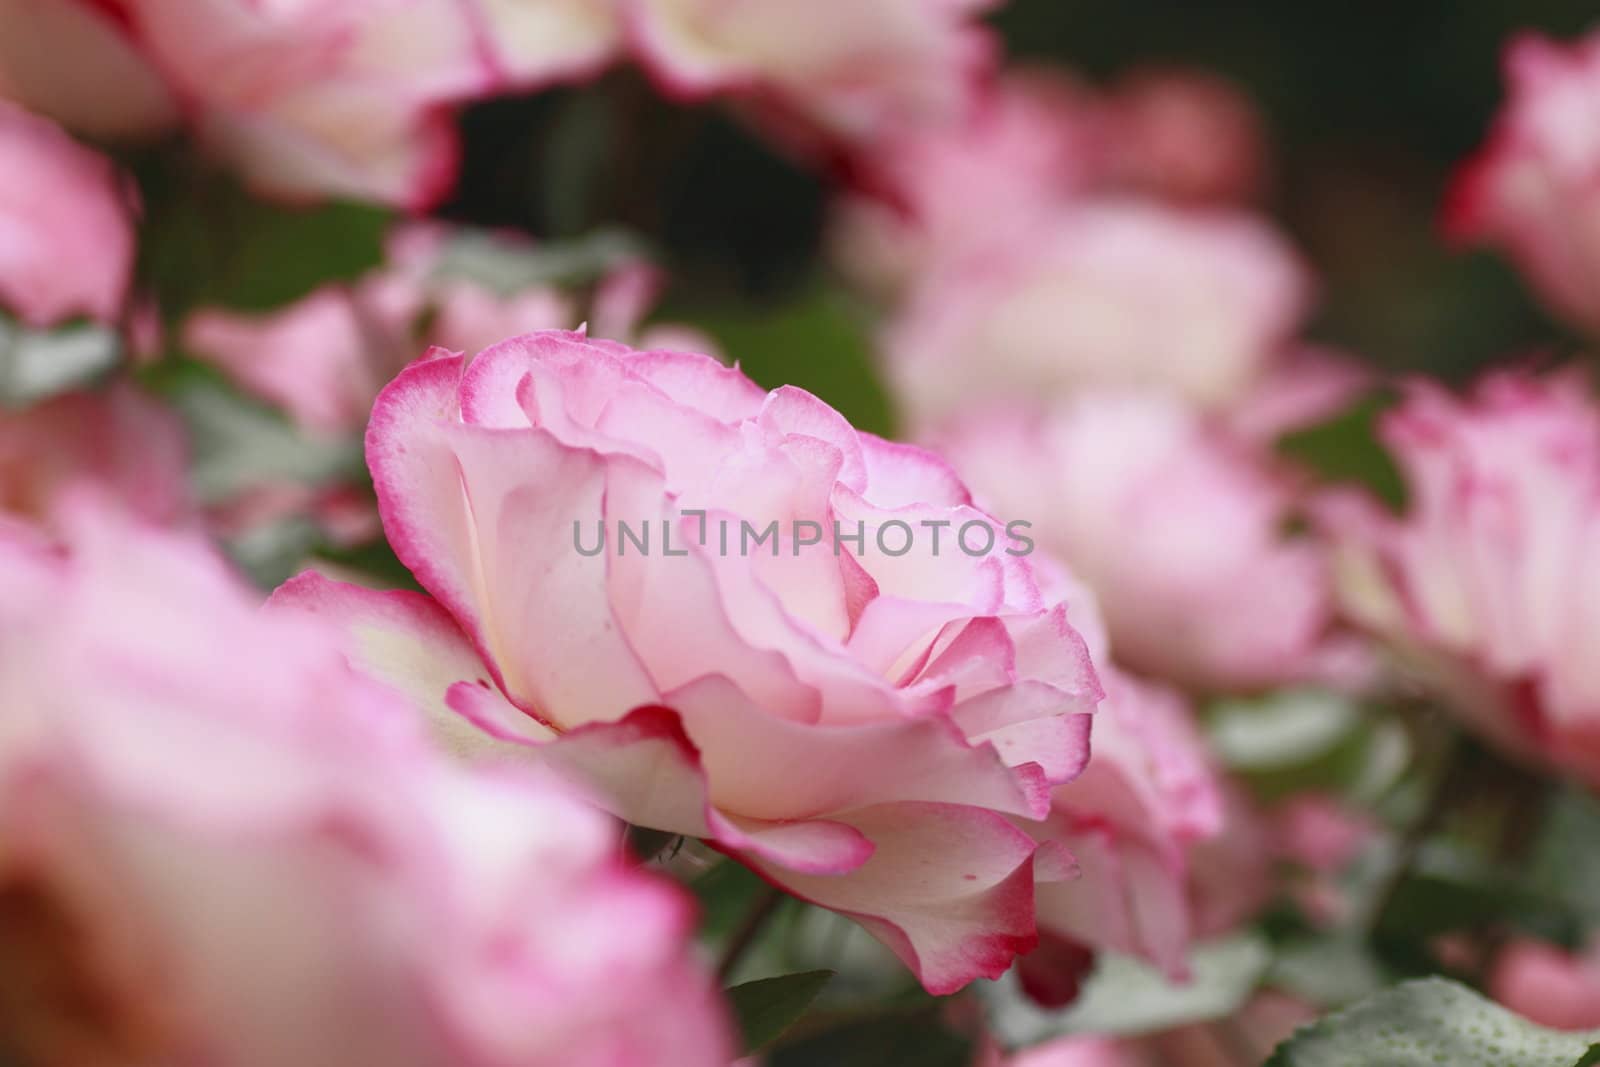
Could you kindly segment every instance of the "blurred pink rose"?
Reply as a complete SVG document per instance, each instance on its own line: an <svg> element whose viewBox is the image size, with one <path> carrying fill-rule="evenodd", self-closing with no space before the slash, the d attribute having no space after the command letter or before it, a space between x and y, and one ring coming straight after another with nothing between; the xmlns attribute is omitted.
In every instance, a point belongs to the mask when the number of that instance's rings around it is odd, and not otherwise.
<svg viewBox="0 0 1600 1067"><path fill-rule="evenodd" d="M75 142L51 122L0 100L0 261L0 311L10 311L28 325L43 328L81 314L110 324L119 320L130 281L134 244L130 215L135 195L107 159Z"/></svg>
<svg viewBox="0 0 1600 1067"><path fill-rule="evenodd" d="M633 46L657 81L670 93L692 97L726 92L835 139L864 140L904 121L952 118L969 104L980 76L990 69L998 46L976 19L998 0L828 0L802 5L789 0L745 0L734 5L713 0L622 0L623 17Z"/></svg>
<svg viewBox="0 0 1600 1067"><path fill-rule="evenodd" d="M1495 1000L1537 1024L1559 1030L1582 1030L1600 1027L1600 952L1592 949L1583 954L1571 954L1553 945L1526 938L1511 941L1499 951L1487 980L1488 991Z"/></svg>
<svg viewBox="0 0 1600 1067"><path fill-rule="evenodd" d="M1106 165L1108 130L1100 100L1090 88L1052 70L1009 74L981 97L962 122L914 123L898 127L862 151L852 167L855 190L841 201L830 229L834 256L855 281L889 294L927 272L935 262L983 245L1030 239L1040 220L1100 180Z"/></svg>
<svg viewBox="0 0 1600 1067"><path fill-rule="evenodd" d="M1552 309L1590 332L1600 333L1600 30L1568 46L1530 33L1515 38L1506 51L1504 64L1510 97L1479 154L1461 168L1447 202L1443 225L1454 239L1492 244L1506 251Z"/></svg>
<svg viewBox="0 0 1600 1067"><path fill-rule="evenodd" d="M1253 690L1287 681L1323 677L1343 664L1345 648L1327 639L1333 613L1323 560L1314 542L1282 532L1296 502L1292 484L1257 452L1222 435L1173 397L1152 393L1089 391L1041 416L1010 407L977 413L953 425L937 442L988 508L1033 523L1031 534L1093 588L1105 614L1113 657L1134 670L1202 690Z"/></svg>
<svg viewBox="0 0 1600 1067"><path fill-rule="evenodd" d="M1187 975L1187 954L1194 925L1191 913L1189 855L1194 843L1220 833L1224 813L1219 781L1185 702L1177 693L1102 670L1107 695L1095 718L1092 758L1080 777L1055 789L1050 818L1033 832L1041 839L1059 843L1074 856L1083 875L1079 880L1039 886L1037 901L1040 928L1083 944L1143 957L1179 980Z"/></svg>
<svg viewBox="0 0 1600 1067"><path fill-rule="evenodd" d="M45 0L22 14L29 33L0 46L0 91L95 132L148 133L182 116L200 140L264 194L295 200L328 196L373 199L417 210L445 194L454 178L457 148L449 107L482 95L586 75L612 58L619 30L610 4L584 0L346 0L340 3L228 0ZM20 0L0 0L0 12L31 6Z"/></svg>
<svg viewBox="0 0 1600 1067"><path fill-rule="evenodd" d="M901 414L918 433L982 401L1003 398L1046 400L1092 385L1136 386L1173 394L1198 407L1219 410L1247 395L1298 329L1309 304L1310 280L1293 252L1268 225L1249 216L1222 212L1194 212L1132 201L1086 203L1043 220L1026 241L1009 241L939 265L912 293L885 338L886 371Z"/></svg>
<svg viewBox="0 0 1600 1067"><path fill-rule="evenodd" d="M216 308L197 311L185 322L184 346L197 357L214 364L245 389L286 410L299 425L319 434L340 434L362 429L379 390L430 344L453 352L473 352L527 331L578 326L582 318L575 295L550 286L534 286L507 293L445 269L445 247L451 232L439 225L414 223L400 227L388 243L388 264L349 285L329 285L280 310L251 314ZM591 324L599 335L625 340L648 336L678 336L673 327L640 327L662 284L658 272L642 262L621 266L597 285L590 307ZM504 236L509 246L517 249L524 242Z"/></svg>
<svg viewBox="0 0 1600 1067"><path fill-rule="evenodd" d="M325 627L305 618L265 615L200 542L158 534L86 506L72 514L64 553L8 537L0 543L0 699L8 709L0 733L0 1049L23 1063L221 1065L721 1065L732 1055L712 985L690 959L690 907L681 895L624 863L614 826L555 782L464 770L431 751L391 692L348 671Z"/></svg>
<svg viewBox="0 0 1600 1067"><path fill-rule="evenodd" d="M1537 377L1501 371L1484 379L1467 399L1458 399L1432 383L1413 382L1403 406L1385 416L1380 434L1406 474L1410 502L1406 515L1394 516L1362 493L1335 492L1319 504L1319 515L1335 543L1334 561L1344 612L1384 642L1401 664L1434 688L1469 725L1510 753L1567 770L1591 783L1600 783L1600 663L1591 653L1600 630L1600 541L1600 416L1583 380L1575 376Z"/></svg>
<svg viewBox="0 0 1600 1067"><path fill-rule="evenodd" d="M1264 183L1264 154L1258 119L1246 100L1220 79L1201 73L1163 69L1141 71L1112 88L1099 89L1055 69L1022 69L988 84L959 121L908 123L894 127L849 158L850 193L841 199L829 232L834 257L855 281L889 296L946 260L982 247L1033 246L1054 215L1075 202L1133 194L1192 205L1249 201Z"/></svg>
<svg viewBox="0 0 1600 1067"><path fill-rule="evenodd" d="M1116 184L1186 203L1247 203L1258 199L1266 184L1267 161L1261 120L1250 101L1228 81L1213 74L1186 70L1153 68L1134 72L1119 85L1109 98L1113 179Z"/></svg>
<svg viewBox="0 0 1600 1067"><path fill-rule="evenodd" d="M0 37L0 98L10 99L86 135L98 138L136 138L157 136L177 124L180 108L170 88L133 42L121 0L0 0L0 23L8 31Z"/></svg>
<svg viewBox="0 0 1600 1067"><path fill-rule="evenodd" d="M992 518L973 508L951 470L928 452L858 433L820 400L791 386L770 393L706 356L628 348L554 330L506 341L473 357L442 356L413 364L380 396L368 434L368 454L390 543L433 597L375 593L302 575L276 594L277 603L313 610L347 627L355 659L413 694L462 748L534 759L583 778L630 822L709 839L791 893L853 917L892 948L936 994L1000 972L1035 943L1034 880L1068 874L1056 850L1039 846L1009 819L1045 816L1052 787L1081 771L1098 680L1049 573L1036 574Z"/></svg>
<svg viewBox="0 0 1600 1067"><path fill-rule="evenodd" d="M116 383L99 391L61 394L22 410L0 412L0 511L34 523L53 524L62 501L81 487L91 486L145 520L166 525L191 517L194 507L188 480L188 450L182 425L175 413L129 383Z"/></svg>
<svg viewBox="0 0 1600 1067"><path fill-rule="evenodd" d="M1272 851L1277 858L1287 861L1294 869L1289 873L1289 889L1301 910L1312 922L1328 926L1354 918L1356 903L1339 880L1349 867L1382 834L1379 822L1370 814L1333 795L1311 792L1289 798L1271 814Z"/></svg>

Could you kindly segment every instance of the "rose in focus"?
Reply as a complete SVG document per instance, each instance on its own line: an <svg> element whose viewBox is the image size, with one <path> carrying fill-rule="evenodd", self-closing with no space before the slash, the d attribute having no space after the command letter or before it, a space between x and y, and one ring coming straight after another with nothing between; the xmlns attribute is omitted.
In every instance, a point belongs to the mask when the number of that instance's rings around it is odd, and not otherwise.
<svg viewBox="0 0 1600 1067"><path fill-rule="evenodd" d="M705 355L643 350L550 330L506 341L471 358L442 352L407 369L379 398L368 435L368 455L389 540L430 595L375 593L303 575L274 596L280 608L310 610L346 627L352 658L429 708L452 743L483 755L533 760L581 778L629 822L708 839L793 894L853 917L896 952L934 993L951 992L977 976L995 976L1035 944L1034 883L1069 873L1058 848L1039 845L1011 820L1044 817L1052 788L1080 773L1099 682L1065 605L1066 579L997 548L985 556L933 551L925 539L903 556L798 543L780 534L763 553L722 552L696 541L697 516L784 527L794 518L871 530L887 522L991 523L947 466L928 452L859 433L817 398L790 386L768 393ZM598 521L675 525L674 551L578 553L572 529Z"/></svg>

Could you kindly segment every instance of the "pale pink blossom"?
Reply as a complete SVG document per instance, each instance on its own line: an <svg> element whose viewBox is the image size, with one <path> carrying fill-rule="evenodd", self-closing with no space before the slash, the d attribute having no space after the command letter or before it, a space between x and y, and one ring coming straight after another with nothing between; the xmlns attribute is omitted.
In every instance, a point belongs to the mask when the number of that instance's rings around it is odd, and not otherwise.
<svg viewBox="0 0 1600 1067"><path fill-rule="evenodd" d="M1102 101L1088 86L1055 72L1032 71L1009 74L980 97L964 120L941 123L913 123L897 127L862 151L852 167L853 191L841 200L829 230L834 257L855 281L890 294L930 270L934 263L980 246L1029 239L1041 219L1101 183L1107 165L1109 133Z"/></svg>
<svg viewBox="0 0 1600 1067"><path fill-rule="evenodd" d="M1265 141L1261 120L1250 101L1228 81L1214 74L1178 69L1151 68L1136 71L1122 81L1108 99L1111 159L1108 165L1114 184L1185 203L1247 203L1258 199L1266 184L1267 172Z"/></svg>
<svg viewBox="0 0 1600 1067"><path fill-rule="evenodd" d="M1478 155L1462 167L1448 198L1444 220L1447 232L1457 240L1491 244L1506 251L1551 309L1589 332L1600 333L1600 30L1568 45L1530 33L1515 38L1505 52L1504 65L1509 97Z"/></svg>
<svg viewBox="0 0 1600 1067"><path fill-rule="evenodd" d="M1433 688L1465 722L1505 750L1600 784L1600 663L1592 653L1600 628L1600 413L1583 380L1575 375L1536 376L1501 371L1484 379L1466 399L1428 382L1411 383L1404 405L1385 416L1380 433L1405 475L1410 499L1404 515L1394 515L1363 494L1335 493L1321 504L1321 517L1335 543L1336 570L1344 613L1387 645L1398 664Z"/></svg>
<svg viewBox="0 0 1600 1067"><path fill-rule="evenodd" d="M364 427L373 402L381 388L430 345L455 352L476 352L505 338L536 330L577 327L582 321L577 294L547 285L535 285L507 292L448 269L446 247L452 232L433 224L409 224L398 229L388 243L387 264L352 283L328 285L286 307L265 313L246 313L216 308L201 309L185 322L184 347L201 359L216 365L244 389L286 410L299 425L318 434L344 434ZM664 282L658 270L636 261L619 267L597 284L590 306L593 333L616 339L657 338L698 341L697 333L669 325L640 326ZM505 234L496 238L510 249L522 249L524 242Z"/></svg>
<svg viewBox="0 0 1600 1067"><path fill-rule="evenodd" d="M851 187L834 212L829 238L835 260L859 283L890 296L944 261L983 246L1033 245L1055 215L1077 202L1131 194L1186 205L1222 205L1249 200L1263 182L1264 154L1257 117L1243 97L1214 76L1180 70L1143 70L1111 87L1100 88L1053 69L1021 69L988 83L965 115L954 121L897 125L851 156L847 173Z"/></svg>
<svg viewBox="0 0 1600 1067"><path fill-rule="evenodd" d="M1057 842L1073 855L1082 874L1079 880L1038 886L1037 901L1040 928L1083 945L1146 958L1177 979L1187 975L1187 952L1196 928L1191 906L1190 851L1196 843L1221 833L1224 812L1221 786L1185 701L1178 693L1102 669L1107 695L1095 718L1092 758L1080 777L1054 790L1050 817L1033 832L1042 840Z"/></svg>
<svg viewBox="0 0 1600 1067"><path fill-rule="evenodd" d="M130 38L121 0L0 0L0 23L8 31L0 36L0 98L10 99L88 136L126 139L158 136L179 122L179 105L168 85Z"/></svg>
<svg viewBox="0 0 1600 1067"><path fill-rule="evenodd" d="M621 40L613 5L592 0L344 0L335 4L296 0L49 0L24 13L28 32L0 49L0 90L93 131L148 133L181 118L207 148L235 168L260 193L295 200L330 196L379 200L410 208L424 208L447 192L454 178L457 148L450 108L483 95L584 77L609 62Z"/></svg>
<svg viewBox="0 0 1600 1067"><path fill-rule="evenodd" d="M1011 820L1046 815L1052 787L1081 771L1098 682L1052 571L1035 572L997 520L975 509L949 467L927 452L859 433L816 397L789 386L766 394L738 371L702 355L648 351L552 330L509 340L471 358L443 355L410 365L379 397L368 433L368 455L390 544L432 596L371 592L302 575L274 596L280 606L315 611L348 629L353 659L411 693L454 744L480 755L530 759L583 779L629 822L708 839L789 892L857 919L941 994L1001 971L1035 943L1034 881L1067 875L1059 850L1040 846Z"/></svg>
<svg viewBox="0 0 1600 1067"><path fill-rule="evenodd" d="M904 121L936 121L957 117L970 102L980 77L994 64L995 40L976 20L996 0L879 0L873 3L833 0L801 5L788 0L746 0L733 4L712 0L620 0L630 45L667 92L690 98L726 93L756 108L775 112L779 130L806 137L808 130L833 139L864 140Z"/></svg>
<svg viewBox="0 0 1600 1067"><path fill-rule="evenodd" d="M1600 951L1593 947L1581 953L1572 953L1550 944L1529 938L1516 938L1499 950L1487 979L1488 992L1495 1000L1528 1019L1543 1026L1563 1030L1585 1030L1600 1027Z"/></svg>
<svg viewBox="0 0 1600 1067"><path fill-rule="evenodd" d="M1221 211L1195 212L1137 201L1091 201L1043 219L1027 239L996 244L941 264L917 285L899 310L885 338L886 372L901 414L918 433L979 402L1009 398L1046 401L1092 386L1126 386L1168 392L1199 408L1221 410L1247 396L1298 330L1309 305L1310 280L1295 254L1272 228L1250 216Z"/></svg>
<svg viewBox="0 0 1600 1067"><path fill-rule="evenodd" d="M65 393L20 410L0 412L0 512L35 524L52 525L63 500L84 487L90 487L152 523L174 524L192 517L194 505L188 482L188 449L181 423L175 413L129 383L115 383L101 390Z"/></svg>
<svg viewBox="0 0 1600 1067"><path fill-rule="evenodd" d="M691 958L692 911L680 893L625 863L614 824L554 781L466 770L429 748L394 693L347 670L332 634L313 619L267 615L200 542L157 533L84 504L70 516L63 549L6 535L0 543L0 702L0 1045L23 1063L218 1065L398 1065L598 1067L727 1064L732 1052L712 984Z"/></svg>
<svg viewBox="0 0 1600 1067"><path fill-rule="evenodd" d="M118 321L130 282L134 245L130 215L135 195L108 160L76 142L51 122L0 100L0 239L0 312L9 311L29 326L49 326L78 315L109 323Z"/></svg>
<svg viewBox="0 0 1600 1067"><path fill-rule="evenodd" d="M952 426L937 442L988 508L1032 522L1031 535L1093 588L1105 615L1113 657L1124 666L1186 687L1225 691L1257 689L1291 680L1320 679L1344 658L1327 637L1334 613L1323 558L1313 541L1283 532L1297 499L1293 482L1256 451L1222 434L1174 397L1153 393L1090 391L1058 405L1046 415L1011 406L972 414Z"/></svg>

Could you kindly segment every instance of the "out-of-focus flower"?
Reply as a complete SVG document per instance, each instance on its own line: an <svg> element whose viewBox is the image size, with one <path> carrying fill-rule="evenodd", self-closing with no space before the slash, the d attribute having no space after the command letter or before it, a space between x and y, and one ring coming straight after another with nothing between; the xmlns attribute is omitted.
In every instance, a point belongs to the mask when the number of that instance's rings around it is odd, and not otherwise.
<svg viewBox="0 0 1600 1067"><path fill-rule="evenodd" d="M1600 35L1600 30L1568 46L1531 34L1517 37L1506 50L1504 64L1510 96L1480 153L1463 167L1448 198L1444 219L1445 230L1457 240L1490 243L1506 250L1551 308L1590 332L1600 333Z"/></svg>
<svg viewBox="0 0 1600 1067"><path fill-rule="evenodd" d="M1133 194L1192 206L1244 202L1262 184L1264 167L1259 122L1249 105L1231 86L1211 76L1180 70L1141 71L1111 89L1098 89L1054 70L1024 70L1007 74L986 88L962 120L898 125L850 158L851 193L841 200L829 232L835 259L857 281L880 293L891 294L944 260L970 252L976 246L1032 245L1052 216L1078 200Z"/></svg>
<svg viewBox="0 0 1600 1067"><path fill-rule="evenodd" d="M619 27L611 5L580 0L350 0L339 3L254 3L241 0L0 0L9 31L16 8L21 29L0 46L0 91L96 132L148 133L183 117L210 150L234 165L259 192L291 199L332 196L374 199L412 208L425 207L445 193L454 177L457 149L448 107L487 94L581 76L609 61L618 43Z"/></svg>
<svg viewBox="0 0 1600 1067"><path fill-rule="evenodd" d="M110 324L118 320L130 281L134 243L129 211L134 196L107 159L75 142L53 123L0 100L0 260L0 309L12 312L27 325L44 327L81 314Z"/></svg>
<svg viewBox="0 0 1600 1067"><path fill-rule="evenodd" d="M1520 938L1505 945L1497 955L1487 980L1488 990L1493 998L1531 1021L1550 1028L1565 1030L1582 1030L1600 1027L1600 952L1593 949L1581 954L1569 953L1556 946L1532 939Z"/></svg>
<svg viewBox="0 0 1600 1067"><path fill-rule="evenodd" d="M1154 68L1133 73L1108 99L1111 182L1121 187L1142 190L1164 198L1185 203L1245 203L1258 199L1266 183L1266 156L1260 118L1248 99L1227 81L1214 75L1184 70Z"/></svg>
<svg viewBox="0 0 1600 1067"><path fill-rule="evenodd" d="M842 200L830 229L835 258L853 279L879 292L893 292L938 262L983 245L1031 239L1039 220L1100 181L1106 164L1108 131L1103 108L1090 88L1054 72L1031 72L1008 75L980 98L964 121L909 124L892 130L862 154L852 167L857 190Z"/></svg>
<svg viewBox="0 0 1600 1067"><path fill-rule="evenodd" d="M1301 909L1312 922L1331 925L1352 917L1354 902L1340 886L1339 877L1381 832L1374 817L1331 795L1314 792L1295 795L1272 813L1271 829L1273 853L1293 866L1289 888Z"/></svg>
<svg viewBox="0 0 1600 1067"><path fill-rule="evenodd" d="M937 442L988 508L1033 523L1029 533L1093 588L1105 614L1113 657L1129 668L1185 686L1207 690L1252 690L1291 680L1323 677L1345 660L1342 645L1327 640L1333 612L1323 559L1312 541L1283 533L1296 501L1291 482L1256 453L1223 436L1175 398L1158 394L1090 391L1041 416L1011 406L977 413L951 426Z"/></svg>
<svg viewBox="0 0 1600 1067"><path fill-rule="evenodd" d="M89 485L151 523L172 524L191 516L193 506L187 472L188 451L182 426L175 414L128 383L118 383L100 391L65 393L22 410L0 412L0 512L37 524L52 525L61 502L75 491Z"/></svg>
<svg viewBox="0 0 1600 1067"><path fill-rule="evenodd" d="M430 749L392 692L347 670L333 634L311 619L264 615L200 542L155 533L86 504L69 514L65 551L8 536L0 544L0 698L7 709L0 732L0 1050L24 1063L576 1065L728 1063L731 1052L712 986L690 958L690 908L680 895L625 863L614 826L555 782L463 769Z"/></svg>
<svg viewBox="0 0 1600 1067"><path fill-rule="evenodd" d="M832 408L794 387L765 393L740 373L700 354L648 352L552 330L506 341L473 357L443 356L412 364L379 398L368 434L368 455L390 543L433 597L364 591L303 575L274 596L279 605L317 611L349 629L353 659L411 692L458 746L531 758L585 778L629 822L709 839L791 893L857 919L941 994L1001 971L1035 943L1034 880L1066 875L1057 850L1038 844L1010 820L1045 816L1052 787L1077 775L1087 755L1088 713L1101 693L1083 641L1069 622L1053 571L1035 572L997 520L974 508L949 467L927 452L855 432Z"/></svg>
<svg viewBox="0 0 1600 1067"><path fill-rule="evenodd" d="M0 37L0 95L92 137L131 138L157 136L177 123L180 107L170 88L139 50L129 34L122 0L0 0L0 23L8 31Z"/></svg>
<svg viewBox="0 0 1600 1067"><path fill-rule="evenodd" d="M902 414L918 432L978 403L1003 397L1042 401L1097 384L1139 387L1173 394L1198 407L1219 410L1247 395L1300 325L1308 304L1310 281L1295 255L1269 226L1249 216L1222 212L1193 212L1131 201L1085 203L1042 222L1028 240L1007 242L941 265L915 289L885 338L886 371Z"/></svg>
<svg viewBox="0 0 1600 1067"><path fill-rule="evenodd" d="M1580 377L1500 372L1486 377L1465 401L1426 381L1411 384L1405 404L1385 416L1380 433L1406 475L1410 502L1407 515L1395 516L1361 493L1338 492L1319 503L1319 516L1333 538L1335 569L1344 612L1386 644L1399 662L1433 687L1469 725L1510 753L1566 770L1592 783L1600 782L1600 662L1590 653L1600 631L1600 541L1600 414Z"/></svg>
<svg viewBox="0 0 1600 1067"><path fill-rule="evenodd" d="M862 140L904 121L954 118L969 104L980 76L990 69L996 48L992 35L978 25L976 18L997 0L879 0L873 3L833 0L801 5L788 0L758 0L729 4L714 0L623 0L624 19L631 42L656 79L670 92L693 97L731 93L759 108L773 108L784 116L836 138Z"/></svg>
<svg viewBox="0 0 1600 1067"><path fill-rule="evenodd" d="M1145 957L1177 979L1187 975L1187 953L1194 925L1191 917L1189 855L1192 844L1219 833L1224 812L1220 785L1183 699L1177 693L1101 669L1108 693L1095 719L1092 759L1079 778L1055 789L1050 817L1034 832L1042 839L1060 843L1074 856L1082 873L1079 880L1039 886L1037 906L1041 928L1084 945Z"/></svg>
<svg viewBox="0 0 1600 1067"><path fill-rule="evenodd" d="M389 241L387 265L350 285L328 285L286 308L259 315L207 308L192 315L184 327L185 348L216 365L247 390L285 409L302 427L320 434L346 433L364 428L374 400L384 385L429 345L456 352L474 352L507 337L532 331L579 326L579 303L573 294L549 285L535 285L505 293L474 278L450 272L446 261L450 231L426 223L402 226ZM663 327L639 327L660 286L659 275L643 263L619 268L598 284L591 307L595 332L612 338L654 337ZM511 237L496 238L510 248L518 247Z"/></svg>

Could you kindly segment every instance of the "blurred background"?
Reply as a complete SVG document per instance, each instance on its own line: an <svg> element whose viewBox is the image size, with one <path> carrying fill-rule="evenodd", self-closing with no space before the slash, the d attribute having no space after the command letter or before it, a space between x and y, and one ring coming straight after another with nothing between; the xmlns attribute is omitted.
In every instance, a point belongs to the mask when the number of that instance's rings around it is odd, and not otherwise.
<svg viewBox="0 0 1600 1067"><path fill-rule="evenodd" d="M1507 354L1571 351L1571 338L1533 302L1505 259L1487 251L1450 249L1436 222L1449 171L1481 142L1502 92L1498 55L1507 37L1523 29L1571 38L1595 17L1588 0L1428 2L1380 6L1247 0L1203 6L1178 0L1014 0L991 16L1014 62L1066 67L1101 82L1143 67L1180 65L1213 71L1236 83L1262 112L1271 155L1267 210L1286 228L1323 280L1311 337L1349 349L1385 369L1429 371L1456 380ZM657 96L636 69L622 68L591 85L478 104L464 115L467 165L443 216L483 225L517 227L554 241L619 226L648 242L674 280L661 316L708 328L763 385L789 381L815 390L866 427L886 428L886 408L867 368L857 311L830 280L823 250L828 178L779 157L716 103L690 108Z"/></svg>

